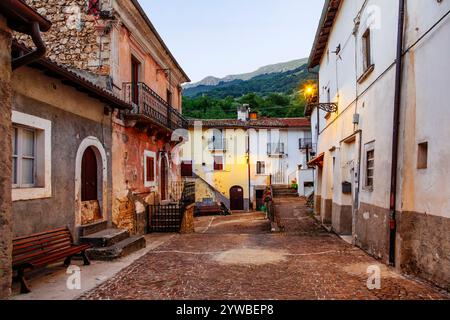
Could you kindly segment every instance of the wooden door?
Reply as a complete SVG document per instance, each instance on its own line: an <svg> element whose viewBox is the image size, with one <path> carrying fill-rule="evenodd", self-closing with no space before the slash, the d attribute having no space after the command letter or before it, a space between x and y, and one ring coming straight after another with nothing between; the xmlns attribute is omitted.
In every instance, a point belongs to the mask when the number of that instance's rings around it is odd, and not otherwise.
<svg viewBox="0 0 450 320"><path fill-rule="evenodd" d="M83 156L82 162L81 183L82 183L81 188L81 195L82 201L89 201L98 200L98 186L97 161L95 153L92 148L87 148Z"/></svg>
<svg viewBox="0 0 450 320"><path fill-rule="evenodd" d="M167 199L168 173L168 169L167 160L165 156L162 156L161 161L161 200L165 200Z"/></svg>
<svg viewBox="0 0 450 320"><path fill-rule="evenodd" d="M264 201L263 197L265 192L265 190L256 190L256 209L258 210L262 209L260 208L265 204Z"/></svg>
<svg viewBox="0 0 450 320"><path fill-rule="evenodd" d="M244 189L238 186L236 186L230 189L230 209L233 210L244 210Z"/></svg>

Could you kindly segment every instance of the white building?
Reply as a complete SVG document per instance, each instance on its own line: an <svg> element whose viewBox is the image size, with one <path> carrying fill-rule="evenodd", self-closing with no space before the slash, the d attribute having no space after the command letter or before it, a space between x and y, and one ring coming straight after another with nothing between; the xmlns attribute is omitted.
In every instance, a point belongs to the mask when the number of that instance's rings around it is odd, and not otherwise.
<svg viewBox="0 0 450 320"><path fill-rule="evenodd" d="M318 94L321 103L337 103L338 113L327 113L311 106L312 133L314 142L318 141L318 157L309 163L317 165L315 194L316 206L315 211L324 224L330 224L336 233L353 236L354 243L385 262L394 264L403 271L421 276L445 288L450 289L450 145L446 138L450 136L449 122L450 116L449 102L450 64L448 57L450 46L450 1L394 0L326 0L322 16L309 62L311 68L319 66ZM399 128L394 123L395 110L399 110ZM393 141L399 141L397 150Z"/></svg>
<svg viewBox="0 0 450 320"><path fill-rule="evenodd" d="M262 196L268 184L289 186L293 181L297 182L299 195L303 196L311 194L313 190L313 169L307 168L307 163L310 158L314 147L311 141L310 122L305 118L257 118L256 114L250 115L240 108L237 119L191 121L189 133L189 140L182 147L181 158L183 175L188 176L192 174L200 179L202 184L197 186L197 202L208 201L218 201L223 202L233 210L257 208L261 205ZM241 199L234 201L234 194L236 190L241 190Z"/></svg>

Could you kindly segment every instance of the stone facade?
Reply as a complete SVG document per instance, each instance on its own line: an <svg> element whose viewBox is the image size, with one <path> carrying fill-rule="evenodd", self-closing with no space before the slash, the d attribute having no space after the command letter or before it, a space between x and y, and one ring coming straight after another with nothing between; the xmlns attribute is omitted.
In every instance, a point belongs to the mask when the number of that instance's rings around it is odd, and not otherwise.
<svg viewBox="0 0 450 320"><path fill-rule="evenodd" d="M340 205L333 202L332 209L332 228L335 233L342 235L352 235L352 206L344 205Z"/></svg>
<svg viewBox="0 0 450 320"><path fill-rule="evenodd" d="M449 291L450 291L450 279L448 276L450 273L450 219L414 212L403 212L399 215L398 236L398 242L401 249L399 255L399 265L402 271L411 274L418 276L432 282Z"/></svg>
<svg viewBox="0 0 450 320"><path fill-rule="evenodd" d="M98 191L102 220L111 222L111 211L112 167L111 150L112 140L111 133L110 116L104 114L104 108L105 104L84 94L41 72L28 67L22 67L14 72L12 83L14 93L12 105L13 111L39 118L51 122L51 150L49 169L51 166L51 196L33 197L31 193L29 198L13 201L13 232L15 237L24 236L65 226L69 227L75 237L78 235L77 229L82 223L83 204L79 194L81 187L77 188L76 181L81 181L81 151L82 145L87 144L98 153L97 164L103 163L102 170L98 169L98 182L102 189ZM97 145L90 143L95 141Z"/></svg>
<svg viewBox="0 0 450 320"><path fill-rule="evenodd" d="M110 70L109 49L111 38L109 32L113 23L112 21L100 19L94 15L88 12L88 1L84 0L27 0L26 2L38 12L52 22L53 25L50 31L43 35L43 39L47 45L48 57L52 60L67 66L104 75L109 75ZM32 41L28 36L20 35L19 39L26 42L30 46L32 46ZM100 1L105 3L101 5L106 8L106 1Z"/></svg>
<svg viewBox="0 0 450 320"><path fill-rule="evenodd" d="M186 208L183 215L182 224L180 231L180 233L185 234L190 234L195 232L194 222L194 218L195 204L192 204L187 207Z"/></svg>
<svg viewBox="0 0 450 320"><path fill-rule="evenodd" d="M10 295L11 279L11 252L12 248L11 241L12 236L11 231L11 167L12 165L11 154L11 76L12 72L11 67L11 33L7 26L4 18L0 15L0 115L0 150L1 148L0 157L0 299L6 298Z"/></svg>
<svg viewBox="0 0 450 320"><path fill-rule="evenodd" d="M374 257L381 260L385 263L389 263L389 210L379 207L364 203L361 203L359 209L356 214L355 221L355 244Z"/></svg>

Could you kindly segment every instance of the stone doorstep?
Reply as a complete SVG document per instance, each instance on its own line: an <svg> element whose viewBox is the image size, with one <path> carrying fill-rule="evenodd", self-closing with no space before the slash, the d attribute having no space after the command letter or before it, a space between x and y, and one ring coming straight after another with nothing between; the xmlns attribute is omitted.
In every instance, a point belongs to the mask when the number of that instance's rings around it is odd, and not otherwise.
<svg viewBox="0 0 450 320"><path fill-rule="evenodd" d="M128 238L129 238L130 234L127 230L115 229L108 229L86 236L80 238L80 242L90 244L96 248L103 247L107 247L111 246Z"/></svg>
<svg viewBox="0 0 450 320"><path fill-rule="evenodd" d="M102 221L98 222L95 222L84 226L78 227L78 231L79 237L82 237L90 235L107 229L108 221Z"/></svg>
<svg viewBox="0 0 450 320"><path fill-rule="evenodd" d="M123 257L146 247L146 241L144 236L133 236L114 244L108 247L94 248L89 249L86 251L89 258L93 260L109 261Z"/></svg>

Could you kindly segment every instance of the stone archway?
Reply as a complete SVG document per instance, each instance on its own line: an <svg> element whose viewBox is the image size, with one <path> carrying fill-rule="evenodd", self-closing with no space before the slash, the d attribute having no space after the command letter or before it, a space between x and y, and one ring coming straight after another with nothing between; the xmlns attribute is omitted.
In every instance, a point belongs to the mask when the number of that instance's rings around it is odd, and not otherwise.
<svg viewBox="0 0 450 320"><path fill-rule="evenodd" d="M88 222L104 221L107 220L107 185L108 181L107 160L106 152L101 142L95 137L86 137L81 143L78 149L76 157L75 180L75 226L79 227L86 224L86 219L83 218L82 210L84 210L83 205L90 205L83 200L97 201L98 203L99 216L94 216L92 221ZM86 186L83 186L83 183L92 183L92 177L86 177L86 175L92 175L93 173L97 175L95 183L96 190L89 190L87 195L86 192ZM91 168L90 173L83 169L83 164L86 170L86 161L93 165L96 165L96 168ZM91 199L95 193L95 199ZM83 198L88 195L89 198ZM95 156L95 160L91 158Z"/></svg>

